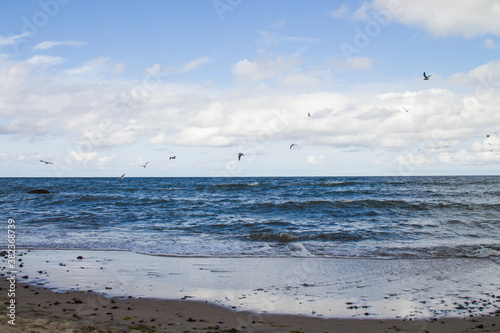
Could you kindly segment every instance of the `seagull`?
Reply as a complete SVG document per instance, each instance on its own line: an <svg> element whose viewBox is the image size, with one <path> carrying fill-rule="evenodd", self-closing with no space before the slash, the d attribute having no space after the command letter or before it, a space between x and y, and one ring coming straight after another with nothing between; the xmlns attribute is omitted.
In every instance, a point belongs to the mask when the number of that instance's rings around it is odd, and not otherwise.
<svg viewBox="0 0 500 333"><path fill-rule="evenodd" d="M423 74L424 78L424 80L430 80L428 79L432 76L430 75L426 75L425 71Z"/></svg>
<svg viewBox="0 0 500 333"><path fill-rule="evenodd" d="M291 148L297 144L291 144L290 146L290 150L293 149Z"/></svg>
<svg viewBox="0 0 500 333"><path fill-rule="evenodd" d="M238 159L240 162L241 157L245 155L242 153L238 153Z"/></svg>
<svg viewBox="0 0 500 333"><path fill-rule="evenodd" d="M54 162L44 161L45 160L40 160L40 162L47 164L54 164Z"/></svg>
<svg viewBox="0 0 500 333"><path fill-rule="evenodd" d="M123 179L125 175L125 172L124 174L117 178L118 179Z"/></svg>
<svg viewBox="0 0 500 333"><path fill-rule="evenodd" d="M410 111L404 107L403 108L406 112Z"/></svg>
<svg viewBox="0 0 500 333"><path fill-rule="evenodd" d="M446 148L449 146L447 145L444 146L440 147L442 146L435 148L438 150L442 148Z"/></svg>
<svg viewBox="0 0 500 333"><path fill-rule="evenodd" d="M308 113L308 117L310 117L311 116L309 112Z"/></svg>
<svg viewBox="0 0 500 333"><path fill-rule="evenodd" d="M147 162L143 165L139 165L141 166L145 168L146 168L146 167L149 162L150 161Z"/></svg>
<svg viewBox="0 0 500 333"><path fill-rule="evenodd" d="M170 159L168 160L176 159L176 156L172 156L168 158Z"/></svg>

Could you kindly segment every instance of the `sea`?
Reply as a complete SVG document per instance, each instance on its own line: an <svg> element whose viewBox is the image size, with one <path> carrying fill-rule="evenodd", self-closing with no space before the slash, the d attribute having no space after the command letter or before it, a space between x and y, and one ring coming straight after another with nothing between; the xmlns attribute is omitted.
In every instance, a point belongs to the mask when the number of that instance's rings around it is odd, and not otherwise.
<svg viewBox="0 0 500 333"><path fill-rule="evenodd" d="M0 237L0 246L8 248L7 227L9 218L16 222L16 247L35 249L125 250L143 254L196 257L317 257L399 259L485 257L500 263L500 176L451 176L415 177L267 177L209 178L0 178L0 215L4 237ZM48 189L50 194L28 194L33 189Z"/></svg>

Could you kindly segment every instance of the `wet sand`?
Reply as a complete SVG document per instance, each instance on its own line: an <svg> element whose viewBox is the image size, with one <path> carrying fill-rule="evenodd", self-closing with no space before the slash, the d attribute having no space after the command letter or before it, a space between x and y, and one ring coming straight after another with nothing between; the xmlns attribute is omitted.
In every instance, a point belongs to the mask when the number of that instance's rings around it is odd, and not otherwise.
<svg viewBox="0 0 500 333"><path fill-rule="evenodd" d="M18 257L22 266L16 285L16 326L10 325L8 316L2 315L0 322L0 332L128 332L133 330L167 332L433 332L500 332L500 286L498 282L498 265L487 260L472 261L466 260L433 262L405 261L413 266L420 266L416 280L406 281L415 271L404 274L409 269L404 262L349 259L339 261L335 259L303 262L302 258L283 258L276 260L257 258L182 258L147 256L127 252L105 251L68 251L39 250L30 252L24 251ZM1 282L2 310L9 304L7 270L3 269ZM443 274L425 272L430 267L443 270ZM461 276L456 276L451 266L464 271ZM331 267L322 273L318 272L325 264ZM357 275L350 276L361 267L366 268ZM451 287L445 290L438 289L447 284ZM414 289L408 290L406 283L412 284ZM382 278L380 268L387 274ZM352 277L341 283L335 281ZM477 277L472 281L468 274ZM394 267L404 267L400 272Z"/></svg>
<svg viewBox="0 0 500 333"><path fill-rule="evenodd" d="M56 293L44 288L18 283L16 296L17 302L15 326L10 325L5 315L0 319L0 332L130 332L136 331L169 332L427 332L500 332L500 316L483 316L465 319L459 318L422 319L416 320L390 319L324 319L316 317L259 314L241 311L232 311L223 307L190 300L166 300L107 297L91 292L74 292ZM2 289L2 309L6 309L6 290L8 286L6 280L2 279L0 284Z"/></svg>

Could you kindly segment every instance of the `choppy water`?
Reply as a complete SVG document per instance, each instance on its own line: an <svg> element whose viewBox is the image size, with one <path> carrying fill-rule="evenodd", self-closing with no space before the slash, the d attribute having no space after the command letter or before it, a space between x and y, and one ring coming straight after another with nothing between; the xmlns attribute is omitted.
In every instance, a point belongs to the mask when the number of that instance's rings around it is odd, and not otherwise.
<svg viewBox="0 0 500 333"><path fill-rule="evenodd" d="M7 219L16 220L17 246L36 248L120 249L153 254L192 256L312 256L381 258L489 257L500 263L500 176L465 176L461 177L334 177L178 178L126 178L122 180L111 178L0 178L0 200L2 229L6 230ZM28 190L46 187L52 194L28 194ZM7 247L7 231L0 239L0 245Z"/></svg>

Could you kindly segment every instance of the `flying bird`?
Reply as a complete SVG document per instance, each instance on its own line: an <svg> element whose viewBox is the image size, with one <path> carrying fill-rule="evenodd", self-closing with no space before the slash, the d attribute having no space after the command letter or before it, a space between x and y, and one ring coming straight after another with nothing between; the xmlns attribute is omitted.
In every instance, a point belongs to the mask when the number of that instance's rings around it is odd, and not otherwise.
<svg viewBox="0 0 500 333"><path fill-rule="evenodd" d="M242 153L238 153L238 160L240 161L242 156L244 156L244 154Z"/></svg>
<svg viewBox="0 0 500 333"><path fill-rule="evenodd" d="M442 148L446 148L449 146L447 145L443 146L440 146L435 149L438 150Z"/></svg>
<svg viewBox="0 0 500 333"><path fill-rule="evenodd" d="M118 179L123 179L125 176L125 172L124 174L117 178Z"/></svg>
<svg viewBox="0 0 500 333"><path fill-rule="evenodd" d="M430 75L426 75L425 71L423 74L424 78L424 80L430 80L428 79L432 76Z"/></svg>
<svg viewBox="0 0 500 333"><path fill-rule="evenodd" d="M170 159L168 160L176 159L176 156L172 156L168 158Z"/></svg>
<svg viewBox="0 0 500 333"><path fill-rule="evenodd" d="M410 111L404 107L403 108L406 112Z"/></svg>
<svg viewBox="0 0 500 333"><path fill-rule="evenodd" d="M290 147L290 151L294 145L295 147L296 145L296 144L291 144Z"/></svg>
<svg viewBox="0 0 500 333"><path fill-rule="evenodd" d="M150 161L147 162L143 165L139 165L142 166L143 168L147 168L146 167L149 162Z"/></svg>
<svg viewBox="0 0 500 333"><path fill-rule="evenodd" d="M46 164L46 165L49 164L54 164L54 162L47 161L41 160L39 161Z"/></svg>
<svg viewBox="0 0 500 333"><path fill-rule="evenodd" d="M308 117L312 116L311 115L308 111Z"/></svg>

